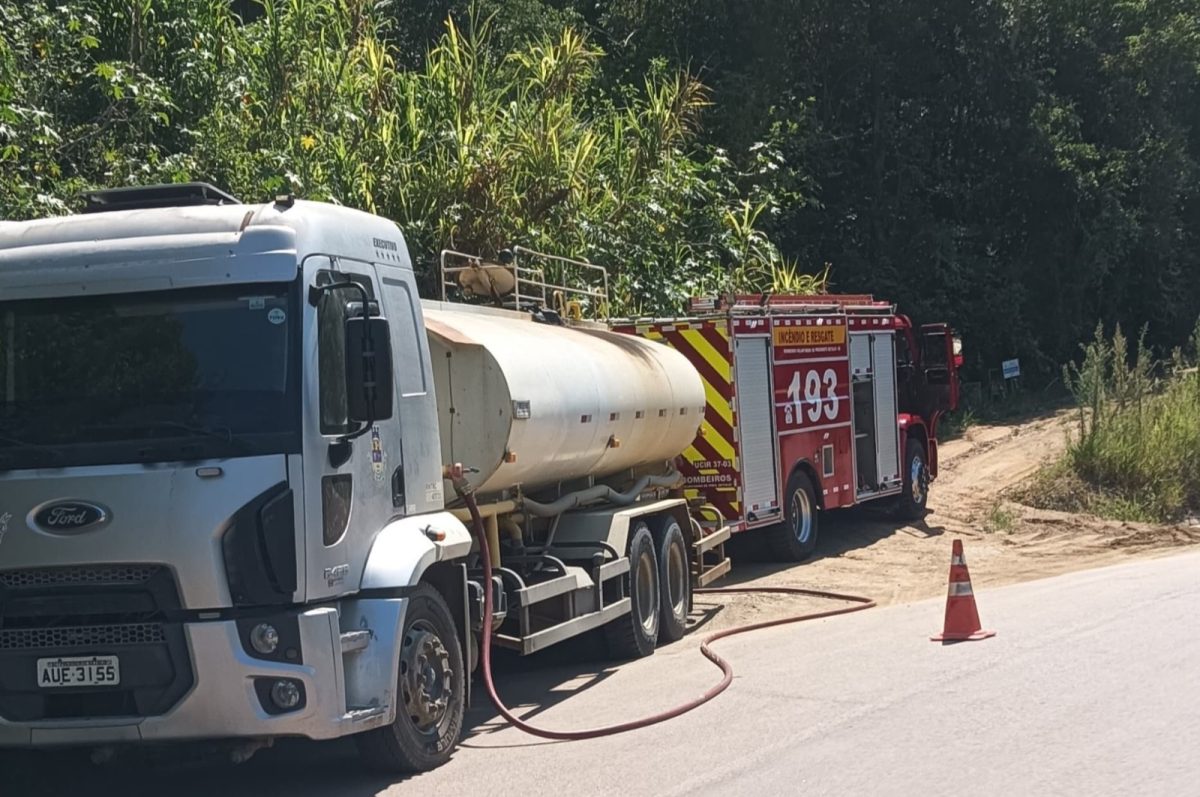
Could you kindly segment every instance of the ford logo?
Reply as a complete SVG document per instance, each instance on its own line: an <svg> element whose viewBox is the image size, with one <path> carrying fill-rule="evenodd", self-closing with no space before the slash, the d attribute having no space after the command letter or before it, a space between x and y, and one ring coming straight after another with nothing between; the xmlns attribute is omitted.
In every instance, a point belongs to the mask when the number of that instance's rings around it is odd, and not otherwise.
<svg viewBox="0 0 1200 797"><path fill-rule="evenodd" d="M100 505L83 501L60 501L45 506L36 511L33 517L34 524L44 531L55 533L77 533L93 529L107 522L110 517L108 510Z"/></svg>

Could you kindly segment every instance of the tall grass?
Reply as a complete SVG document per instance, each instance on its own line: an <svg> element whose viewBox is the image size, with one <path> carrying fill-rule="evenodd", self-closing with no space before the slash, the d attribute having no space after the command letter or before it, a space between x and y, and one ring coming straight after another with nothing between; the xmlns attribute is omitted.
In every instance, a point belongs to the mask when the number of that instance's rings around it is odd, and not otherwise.
<svg viewBox="0 0 1200 797"><path fill-rule="evenodd" d="M1168 361L1156 364L1143 343L1144 333L1133 346L1118 327L1110 339L1099 326L1093 340L1084 347L1083 363L1066 366L1064 376L1078 403L1078 420L1063 466L1055 470L1059 482L1057 503L1062 503L1061 479L1068 478L1092 494L1071 499L1101 513L1127 520L1172 521L1200 508L1200 378L1195 367L1200 357L1200 321L1186 347L1177 349Z"/></svg>
<svg viewBox="0 0 1200 797"><path fill-rule="evenodd" d="M605 51L570 26L504 52L495 42L492 16L474 12L460 25L451 17L417 69L406 69L390 34L396 22L382 5L360 0L274 0L263 19L239 29L231 50L226 97L198 122L198 141L186 166L188 175L208 177L247 197L291 187L308 198L327 199L373 210L400 223L420 269L428 277L442 247L489 256L513 244L600 263L610 268L612 312L625 315L642 306L657 313L678 310L686 296L770 288L786 265L776 245L764 234L762 220L778 209L776 201L743 189L744 176L723 152L703 146L699 133L710 93L692 74L655 62L637 82L612 87L599 78Z"/></svg>

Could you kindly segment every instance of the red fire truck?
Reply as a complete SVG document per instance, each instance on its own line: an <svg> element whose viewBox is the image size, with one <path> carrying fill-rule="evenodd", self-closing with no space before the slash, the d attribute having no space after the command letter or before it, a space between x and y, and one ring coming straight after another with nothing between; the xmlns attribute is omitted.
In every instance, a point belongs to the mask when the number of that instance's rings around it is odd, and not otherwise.
<svg viewBox="0 0 1200 797"><path fill-rule="evenodd" d="M916 327L892 305L868 295L769 296L745 295L722 299L692 299L688 318L617 322L612 328L665 342L685 354L703 375L708 402L702 432L680 463L689 496L739 531L763 528L774 555L799 562L812 554L817 542L819 512L890 497L903 517L916 518L924 513L929 483L937 474L937 427L942 414L957 407L961 343L946 323Z"/></svg>

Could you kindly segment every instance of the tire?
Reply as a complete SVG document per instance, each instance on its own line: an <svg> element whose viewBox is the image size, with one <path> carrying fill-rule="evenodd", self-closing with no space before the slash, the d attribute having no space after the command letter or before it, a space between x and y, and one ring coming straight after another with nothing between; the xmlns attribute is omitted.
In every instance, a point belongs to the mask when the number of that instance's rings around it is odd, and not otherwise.
<svg viewBox="0 0 1200 797"><path fill-rule="evenodd" d="M675 519L668 517L662 521L654 536L658 569L658 577L660 589L660 618L658 640L662 644L677 641L683 637L686 631L687 619L691 606L691 577L687 544L681 528Z"/></svg>
<svg viewBox="0 0 1200 797"><path fill-rule="evenodd" d="M400 644L400 669L396 693L396 719L390 724L356 736L360 754L371 767L391 773L411 773L431 770L449 760L462 732L466 685L463 655L454 621L441 595L428 584L419 584L410 597Z"/></svg>
<svg viewBox="0 0 1200 797"><path fill-rule="evenodd" d="M926 450L924 444L919 439L909 438L906 445L905 465L903 473L903 490L898 502L897 513L902 519L913 520L920 519L926 513L929 481Z"/></svg>
<svg viewBox="0 0 1200 797"><path fill-rule="evenodd" d="M656 646L660 630L660 593L657 558L651 532L644 521L637 521L631 533L628 556L630 561L629 584L631 611L607 624L604 628L609 652L612 657L619 659L630 659L646 657L652 654Z"/></svg>
<svg viewBox="0 0 1200 797"><path fill-rule="evenodd" d="M785 522L768 530L766 541L774 558L787 561L800 562L809 558L816 549L818 534L818 513L814 490L810 479L803 471L796 471L789 480L785 494Z"/></svg>

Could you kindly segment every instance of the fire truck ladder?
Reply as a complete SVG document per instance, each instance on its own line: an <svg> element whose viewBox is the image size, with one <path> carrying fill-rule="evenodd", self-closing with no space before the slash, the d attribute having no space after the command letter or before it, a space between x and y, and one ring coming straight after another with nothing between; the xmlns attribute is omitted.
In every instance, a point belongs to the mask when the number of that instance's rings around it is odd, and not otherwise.
<svg viewBox="0 0 1200 797"><path fill-rule="evenodd" d="M727 312L740 315L754 314L763 315L775 312L823 314L834 313L852 315L893 315L896 311L896 306L887 302L878 301L868 294L789 295L753 294L721 298L707 297L690 299L689 309L692 313L703 314Z"/></svg>

